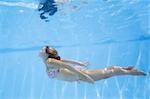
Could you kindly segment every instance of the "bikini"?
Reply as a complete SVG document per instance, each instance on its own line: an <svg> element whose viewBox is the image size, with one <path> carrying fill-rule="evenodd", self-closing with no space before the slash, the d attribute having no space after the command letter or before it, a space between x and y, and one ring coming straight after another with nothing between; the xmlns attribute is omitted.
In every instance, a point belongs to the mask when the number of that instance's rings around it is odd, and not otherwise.
<svg viewBox="0 0 150 99"><path fill-rule="evenodd" d="M49 77L51 78L55 78L60 71L60 69L51 69L47 72ZM61 60L60 56L55 56L51 54L50 53L47 59L50 58L56 59L57 60Z"/></svg>

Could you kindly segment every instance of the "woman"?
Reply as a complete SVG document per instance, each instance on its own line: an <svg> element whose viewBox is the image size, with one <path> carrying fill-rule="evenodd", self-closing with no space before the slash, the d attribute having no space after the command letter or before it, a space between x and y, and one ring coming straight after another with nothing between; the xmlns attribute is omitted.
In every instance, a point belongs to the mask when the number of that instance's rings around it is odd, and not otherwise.
<svg viewBox="0 0 150 99"><path fill-rule="evenodd" d="M146 76L146 73L142 71L138 70L135 68L131 66L126 67L114 66L102 69L95 69L91 70L77 67L73 67L73 65L81 66L85 66L88 65L81 62L70 60L65 60L60 58L62 57L59 56L57 51L53 48L49 48L49 46L46 46L41 50L40 55L42 58L46 66L46 71L49 77L54 78L61 80L73 82L74 81L82 81L90 83L94 83L94 82L99 80L108 78L113 76L122 75L129 75L142 76Z"/></svg>

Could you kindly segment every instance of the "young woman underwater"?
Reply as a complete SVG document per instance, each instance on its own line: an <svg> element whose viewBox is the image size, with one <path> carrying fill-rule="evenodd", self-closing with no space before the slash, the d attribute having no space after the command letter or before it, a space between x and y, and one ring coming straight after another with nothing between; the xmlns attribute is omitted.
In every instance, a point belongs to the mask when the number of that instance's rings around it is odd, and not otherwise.
<svg viewBox="0 0 150 99"><path fill-rule="evenodd" d="M55 49L48 46L44 46L46 47L43 47L40 53L41 59L42 57L44 64L45 62L46 67L46 71L49 77L59 79L57 80L62 80L71 82L76 81L81 81L90 83L94 83L96 81L108 78L119 75L127 75L140 76L144 76L148 75L144 72L139 70L132 66L123 67L119 66L112 66L107 68L101 69L89 69L79 68L79 66L86 66L87 64L80 62L71 60L67 60L63 59L59 56L57 51ZM73 65L77 65L75 66L73 68Z"/></svg>

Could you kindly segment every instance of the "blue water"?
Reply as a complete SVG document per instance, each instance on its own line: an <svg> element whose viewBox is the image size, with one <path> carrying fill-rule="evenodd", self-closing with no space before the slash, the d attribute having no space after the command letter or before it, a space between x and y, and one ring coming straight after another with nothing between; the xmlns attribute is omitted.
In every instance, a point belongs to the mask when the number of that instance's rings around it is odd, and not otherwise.
<svg viewBox="0 0 150 99"><path fill-rule="evenodd" d="M38 2L37 0L1 0L0 3L0 99L150 99L150 79L149 75L145 77L121 76L114 77L96 82L94 85L81 82L81 83L74 82L70 83L53 79L49 79L45 71L45 67L38 54L40 50L43 46L48 45L55 47L63 58L79 60L85 62L90 62L89 69L102 68L114 65L122 65L120 66L134 65L135 67L148 73L150 72L150 4L150 0L87 0L87 3L84 3L79 0L74 0L72 2L59 6L59 11L54 15L49 17L50 22L46 22L40 19L39 13L36 9Z"/></svg>

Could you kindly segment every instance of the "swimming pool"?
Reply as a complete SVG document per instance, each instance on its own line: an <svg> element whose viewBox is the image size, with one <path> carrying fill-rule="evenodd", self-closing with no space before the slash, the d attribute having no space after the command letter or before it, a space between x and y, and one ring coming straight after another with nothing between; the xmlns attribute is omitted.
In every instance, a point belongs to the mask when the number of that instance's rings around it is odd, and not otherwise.
<svg viewBox="0 0 150 99"><path fill-rule="evenodd" d="M123 66L134 65L139 69L149 73L150 71L150 31L149 33L150 26L149 24L150 20L149 18L150 4L149 0L88 0L85 2L78 0L74 0L71 2L59 6L59 10L53 16L49 16L49 22L40 19L38 10L36 10L38 2L37 0L1 0L0 3L0 99L150 99L150 76L143 77L121 76L113 77L105 80L97 81L94 85L86 83L70 83L53 79L49 79L45 71L45 67L38 54L40 50L43 46L48 45L55 47L59 52L61 56L65 58L79 60L84 62L88 61L91 65L87 68L102 68L114 65L119 65Z"/></svg>

